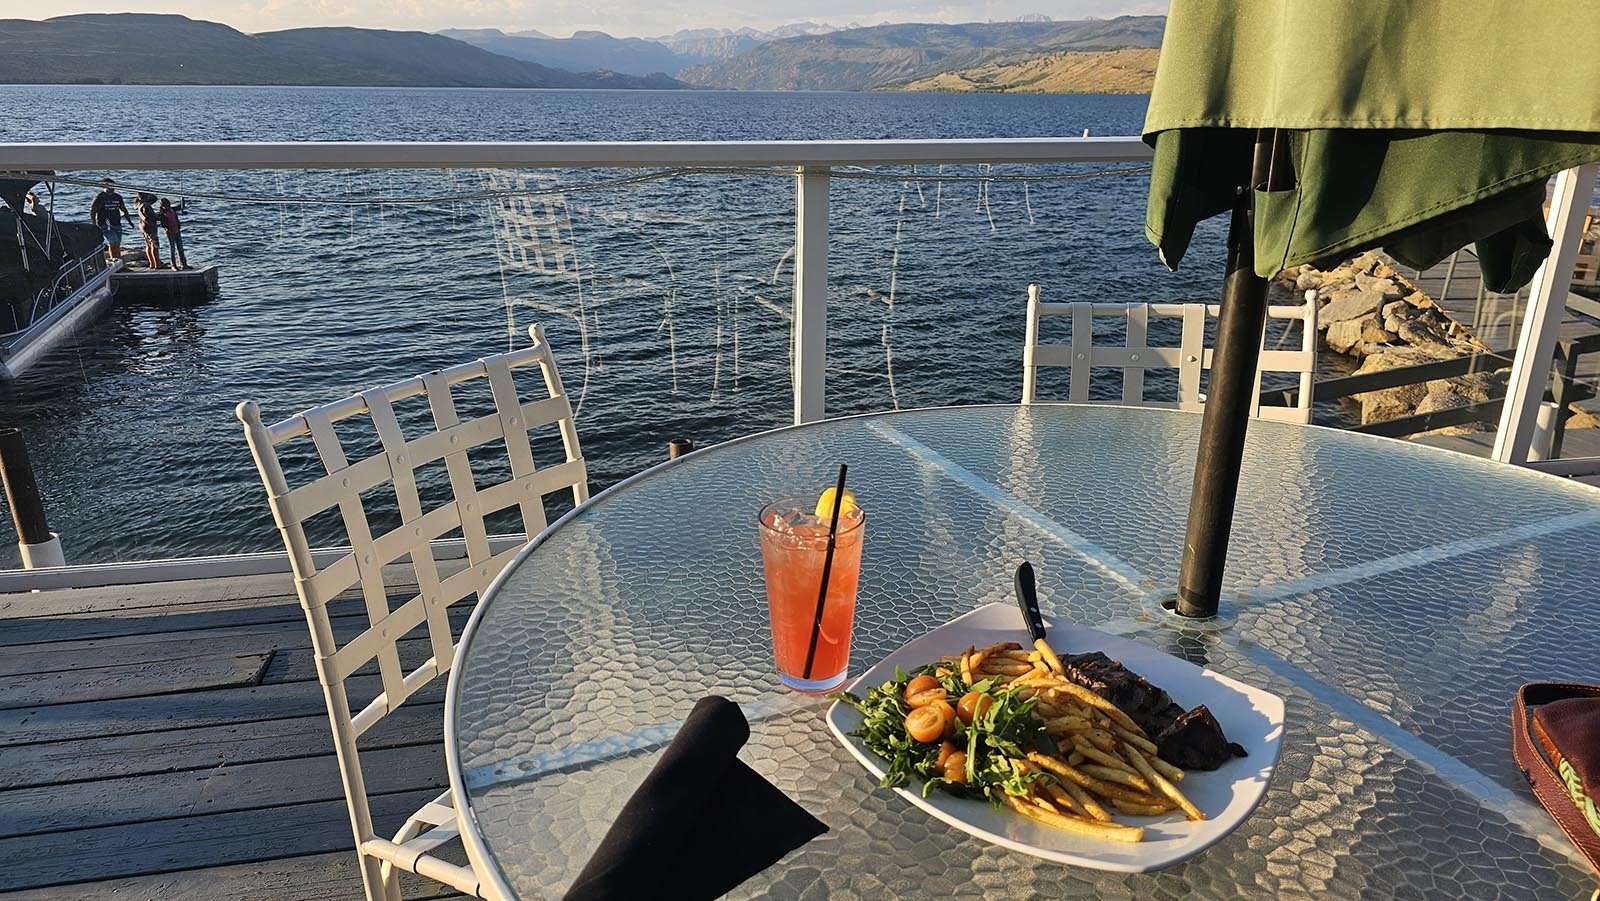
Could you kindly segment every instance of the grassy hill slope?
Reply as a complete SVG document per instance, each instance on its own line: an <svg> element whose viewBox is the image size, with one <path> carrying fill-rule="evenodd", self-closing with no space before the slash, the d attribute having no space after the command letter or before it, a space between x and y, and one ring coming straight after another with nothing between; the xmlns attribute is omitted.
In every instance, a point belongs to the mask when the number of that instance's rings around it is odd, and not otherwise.
<svg viewBox="0 0 1600 901"><path fill-rule="evenodd" d="M991 65L949 72L888 87L899 90L941 92L1072 93L1149 93L1153 84L1159 53L1157 49L1140 48L1097 52L1068 51L1055 53L1016 63Z"/></svg>

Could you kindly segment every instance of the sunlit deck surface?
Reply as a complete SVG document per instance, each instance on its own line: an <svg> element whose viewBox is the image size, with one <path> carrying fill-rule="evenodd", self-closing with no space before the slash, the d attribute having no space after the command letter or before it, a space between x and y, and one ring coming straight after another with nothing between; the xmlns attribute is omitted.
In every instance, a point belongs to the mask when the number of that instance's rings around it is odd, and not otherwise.
<svg viewBox="0 0 1600 901"><path fill-rule="evenodd" d="M0 595L0 861L0 899L343 899L361 896L360 876L305 620L287 574ZM392 834L410 811L436 796L446 783L442 738L443 680L437 680L362 738L363 760L380 834ZM449 897L439 886L407 876L406 898ZM357 601L334 608L352 631L366 622Z"/></svg>

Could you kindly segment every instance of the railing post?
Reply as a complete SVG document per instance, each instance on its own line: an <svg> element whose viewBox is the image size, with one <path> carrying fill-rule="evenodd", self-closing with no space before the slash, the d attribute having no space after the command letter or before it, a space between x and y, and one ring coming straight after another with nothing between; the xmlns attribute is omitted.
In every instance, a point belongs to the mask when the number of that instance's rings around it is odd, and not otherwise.
<svg viewBox="0 0 1600 901"><path fill-rule="evenodd" d="M1528 304L1492 454L1496 461L1517 464L1526 464L1544 392L1550 380L1551 365L1582 236L1582 227L1600 163L1592 163L1558 173L1546 225L1555 243L1551 253L1532 278Z"/></svg>
<svg viewBox="0 0 1600 901"><path fill-rule="evenodd" d="M793 315L793 372L795 422L799 424L822 419L825 415L825 381L827 354L828 221L830 176L828 167L801 167L797 172Z"/></svg>

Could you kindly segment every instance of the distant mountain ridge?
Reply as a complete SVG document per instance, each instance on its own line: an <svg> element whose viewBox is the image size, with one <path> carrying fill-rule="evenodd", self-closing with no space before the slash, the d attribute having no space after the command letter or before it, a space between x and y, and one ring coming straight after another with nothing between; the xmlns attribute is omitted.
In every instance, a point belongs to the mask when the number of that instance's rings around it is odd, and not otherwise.
<svg viewBox="0 0 1600 901"><path fill-rule="evenodd" d="M495 29L452 30L438 32L443 36L504 56L553 68L574 71L589 71L601 68L629 75L643 76L657 74L671 75L691 65L708 61L712 57L684 56L656 41L642 38L617 38L598 31L580 31L565 39L521 33L508 34Z"/></svg>
<svg viewBox="0 0 1600 901"><path fill-rule="evenodd" d="M731 58L682 70L677 77L696 86L747 90L871 90L927 78L947 72L996 64L1015 63L1056 51L1100 51L1130 48L1159 48L1165 24L1165 17L1148 16L1069 22L1019 22L956 24L897 24L856 28L768 42Z"/></svg>
<svg viewBox="0 0 1600 901"><path fill-rule="evenodd" d="M578 31L567 38L556 38L534 30L510 32L489 28L443 30L439 34L506 56L559 69L586 71L601 68L631 75L676 74L689 67L720 61L744 53L766 42L804 35L822 34L836 30L831 26L805 22L782 26L766 32L755 29L692 29L657 38L616 37L600 31Z"/></svg>
<svg viewBox="0 0 1600 901"><path fill-rule="evenodd" d="M0 83L224 84L554 88L681 88L685 85L664 76L644 78L607 72L576 73L503 56L440 35L355 28L309 28L249 35L220 24L170 14L76 14L45 20L0 20Z"/></svg>

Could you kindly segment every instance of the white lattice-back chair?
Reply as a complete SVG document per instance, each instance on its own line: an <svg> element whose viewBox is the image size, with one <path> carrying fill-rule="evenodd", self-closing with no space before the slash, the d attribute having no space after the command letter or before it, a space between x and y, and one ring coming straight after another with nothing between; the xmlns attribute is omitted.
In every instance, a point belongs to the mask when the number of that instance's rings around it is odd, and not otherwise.
<svg viewBox="0 0 1600 901"><path fill-rule="evenodd" d="M376 836L358 752L358 739L405 700L451 668L458 638L450 620L451 604L476 600L518 549L515 545L493 554L484 517L505 510L516 509L528 539L547 527L544 497L570 490L575 504L588 498L587 477L572 410L541 327L530 327L533 346L382 386L265 426L255 402L240 403L237 413L267 491L269 504L288 552L297 590L310 626L318 673L325 695L368 899L400 899L397 869L413 872L472 895L480 894L477 874L432 853L458 837L455 806L449 790L413 814L393 840ZM337 508L351 547L319 569L306 533L306 520ZM359 634L340 642L330 621L329 602L354 588L364 604L367 624ZM359 416L374 429L382 450L350 461L334 425ZM392 488L400 525L374 537L362 493ZM485 488L474 474L468 451L501 442L507 478ZM411 565L418 588L416 595L391 608L383 567L404 561ZM302 484L290 485L279 449L288 443L306 455L306 437L315 453L314 471ZM353 709L345 681L375 662L381 689L370 702ZM461 419L454 393L487 381L493 412ZM530 430L558 431L563 460L542 468L535 465ZM465 545L467 567L449 576L440 576L447 536L457 531ZM514 371L535 365L542 371L544 396L524 402L514 381ZM427 406L422 435L408 438L395 411L397 401ZM402 667L398 641L416 631L407 654L423 646L430 656L410 671ZM442 461L449 485L418 484L417 470ZM422 499L441 493L448 499L426 510Z"/></svg>
<svg viewBox="0 0 1600 901"><path fill-rule="evenodd" d="M1122 369L1122 405L1171 406L1194 411L1203 410L1202 371L1211 367L1213 350L1206 346L1206 320L1219 314L1220 305L1172 303L1048 303L1040 300L1040 286L1030 283L1023 363L1022 404L1036 403L1038 369L1042 367L1070 367L1067 401L1089 403L1092 372L1098 368ZM1310 422L1317 339L1317 302L1310 297L1301 305L1269 305L1268 319L1287 320L1285 338L1298 340L1298 349L1263 349L1259 360L1251 409L1252 417L1302 423ZM1259 403L1263 372L1297 373L1299 383L1295 406L1264 406ZM1177 402L1154 403L1145 399L1144 374L1151 369L1177 369L1178 381ZM1096 317L1117 317L1125 322L1125 340L1119 344L1095 344L1093 322ZM1181 319L1181 337L1178 345L1149 345L1150 324L1158 318ZM1069 317L1071 333L1068 344L1040 343L1041 324L1048 317ZM1290 325L1299 322L1298 337Z"/></svg>

